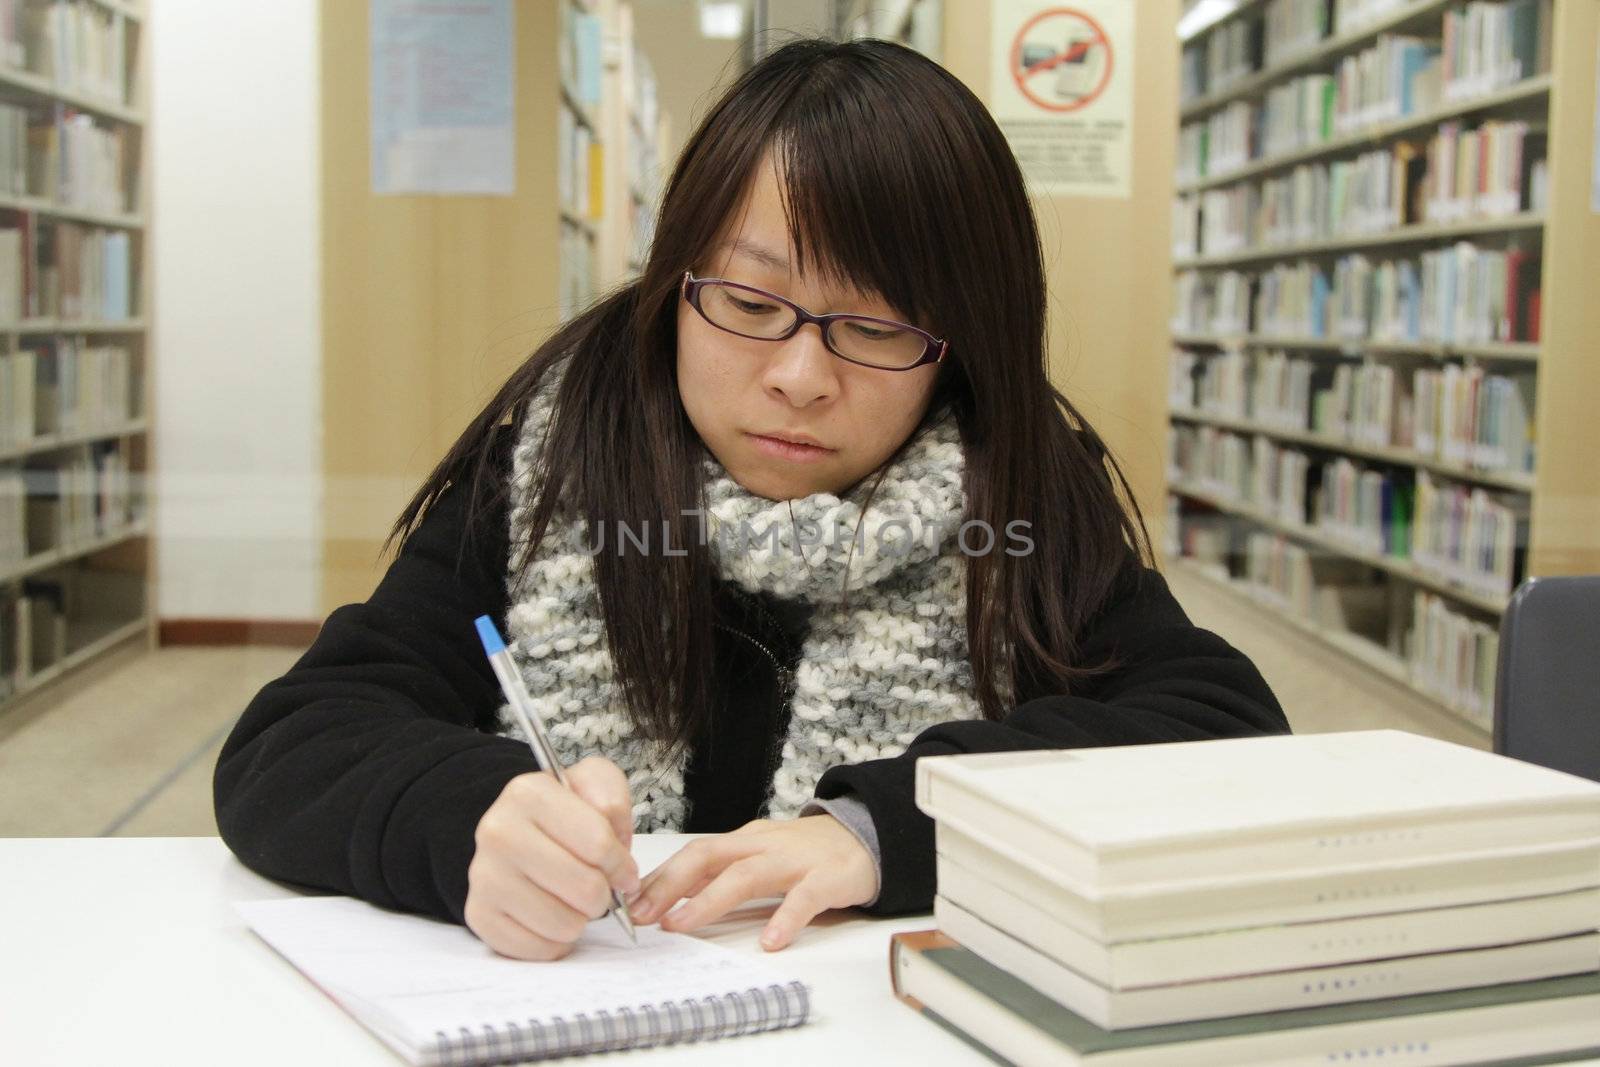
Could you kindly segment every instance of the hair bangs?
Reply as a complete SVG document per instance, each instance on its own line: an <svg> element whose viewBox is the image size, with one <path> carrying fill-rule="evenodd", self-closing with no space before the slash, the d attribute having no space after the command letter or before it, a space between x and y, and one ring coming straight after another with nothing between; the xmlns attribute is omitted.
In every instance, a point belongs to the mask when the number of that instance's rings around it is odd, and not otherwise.
<svg viewBox="0 0 1600 1067"><path fill-rule="evenodd" d="M914 104L889 83L858 70L853 62L837 61L828 64L783 108L769 142L798 271L881 298L922 327L940 333L947 325L939 321L938 309L957 306L960 294L952 291L950 260L943 260L928 231L938 229L918 206L944 200L926 187L930 179L915 164L919 154L914 122L907 121Z"/></svg>

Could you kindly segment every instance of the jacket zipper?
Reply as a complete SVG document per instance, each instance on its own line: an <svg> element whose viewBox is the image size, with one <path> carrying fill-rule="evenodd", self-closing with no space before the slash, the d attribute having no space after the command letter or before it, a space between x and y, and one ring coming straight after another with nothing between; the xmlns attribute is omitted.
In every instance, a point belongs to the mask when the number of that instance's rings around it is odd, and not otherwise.
<svg viewBox="0 0 1600 1067"><path fill-rule="evenodd" d="M770 720L766 751L766 780L769 789L782 760L783 743L785 739L796 677L796 670L788 667L764 644L748 634L717 624L719 628L742 637L756 647L773 663L777 682L776 706ZM756 609L771 625L777 635L784 636L783 626L756 600L751 600ZM760 817L765 817L767 800L764 798L760 812ZM798 656L798 650L794 650L791 655Z"/></svg>

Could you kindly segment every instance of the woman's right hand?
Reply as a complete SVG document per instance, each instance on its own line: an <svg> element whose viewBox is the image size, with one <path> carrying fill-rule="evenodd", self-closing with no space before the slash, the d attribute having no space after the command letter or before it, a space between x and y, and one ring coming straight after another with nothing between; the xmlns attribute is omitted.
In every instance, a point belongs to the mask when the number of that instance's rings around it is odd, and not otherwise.
<svg viewBox="0 0 1600 1067"><path fill-rule="evenodd" d="M469 867L464 917L466 926L493 950L508 957L529 960L555 960L569 954L589 921L604 914L611 904L610 892L615 887L627 899L640 888L639 871L631 856L632 804L625 775L612 761L591 756L565 770L566 786L544 772L523 774L511 779L478 823L475 833L476 850Z"/></svg>

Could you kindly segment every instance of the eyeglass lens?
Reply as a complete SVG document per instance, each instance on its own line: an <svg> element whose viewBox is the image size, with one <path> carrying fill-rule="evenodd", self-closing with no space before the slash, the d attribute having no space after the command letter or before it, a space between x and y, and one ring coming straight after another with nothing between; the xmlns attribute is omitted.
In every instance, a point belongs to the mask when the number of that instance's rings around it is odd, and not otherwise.
<svg viewBox="0 0 1600 1067"><path fill-rule="evenodd" d="M700 307L707 319L720 328L751 337L774 339L782 337L792 329L796 319L793 309L759 294L711 282L700 289ZM923 355L928 341L920 334L867 319L847 318L829 323L826 340L834 351L850 359L885 367L900 368L912 366Z"/></svg>

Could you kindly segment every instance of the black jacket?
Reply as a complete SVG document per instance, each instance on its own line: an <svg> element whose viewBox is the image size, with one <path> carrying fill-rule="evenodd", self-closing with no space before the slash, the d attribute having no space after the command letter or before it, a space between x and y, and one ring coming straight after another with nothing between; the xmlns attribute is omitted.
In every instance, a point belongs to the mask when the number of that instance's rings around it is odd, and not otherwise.
<svg viewBox="0 0 1600 1067"><path fill-rule="evenodd" d="M472 552L465 552L464 492L451 488L439 497L368 601L335 609L304 657L252 699L223 748L213 778L218 831L242 862L268 877L363 898L383 906L462 922L476 824L510 778L539 768L528 746L492 733L502 698L472 623L486 613L502 624L508 607L506 518L503 503L478 529ZM1086 632L1083 656L1096 663L1112 652L1121 665L1072 696L1043 696L1021 702L1003 721L956 721L925 730L902 756L833 768L818 782L818 797L855 794L870 811L882 854L880 895L869 911L889 914L930 908L935 882L932 821L915 808L913 762L922 755L1170 741L1288 731L1281 708L1254 666L1222 639L1191 624L1159 576L1129 555L1111 600ZM727 615L715 662L719 700L686 765L687 832L728 831L759 815L787 724L789 695L776 660L792 670L807 620L804 605L747 596L724 584L717 609ZM509 468L509 432L501 430L496 461Z"/></svg>

